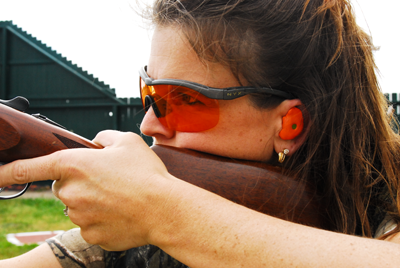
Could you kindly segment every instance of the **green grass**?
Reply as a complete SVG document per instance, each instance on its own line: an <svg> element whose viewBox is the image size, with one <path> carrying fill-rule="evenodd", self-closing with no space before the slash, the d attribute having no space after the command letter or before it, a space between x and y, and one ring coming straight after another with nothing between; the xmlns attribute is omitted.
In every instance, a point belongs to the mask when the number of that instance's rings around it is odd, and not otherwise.
<svg viewBox="0 0 400 268"><path fill-rule="evenodd" d="M64 205L59 200L53 199L36 198L34 199L21 199L5 200L0 200L0 259L4 259L14 257L22 254L36 247L38 244L20 246L16 246L10 243L6 239L6 234L13 233L43 231L66 230L77 227L63 214Z"/></svg>

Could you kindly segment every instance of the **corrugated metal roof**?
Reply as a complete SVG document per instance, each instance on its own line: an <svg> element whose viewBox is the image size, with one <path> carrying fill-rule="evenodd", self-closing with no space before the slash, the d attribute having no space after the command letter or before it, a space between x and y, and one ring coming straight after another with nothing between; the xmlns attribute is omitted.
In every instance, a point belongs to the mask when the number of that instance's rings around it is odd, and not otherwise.
<svg viewBox="0 0 400 268"><path fill-rule="evenodd" d="M0 21L0 30L2 30L2 36L0 46L2 53L0 53L0 65L4 66L6 64L10 65L45 64L55 63L64 70L71 73L75 78L79 78L82 83L86 83L106 96L109 101L123 104L123 100L116 98L115 90L110 88L110 86L101 81L77 65L68 60L45 44L17 26L12 23L12 21ZM7 31L13 35L7 37ZM33 50L29 49L28 47L32 48ZM35 69L39 69L36 66Z"/></svg>

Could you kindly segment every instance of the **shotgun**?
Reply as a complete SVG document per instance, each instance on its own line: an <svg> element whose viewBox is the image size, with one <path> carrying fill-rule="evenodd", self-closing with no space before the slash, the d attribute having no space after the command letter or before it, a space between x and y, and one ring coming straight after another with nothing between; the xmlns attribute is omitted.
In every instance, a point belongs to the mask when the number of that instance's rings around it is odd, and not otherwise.
<svg viewBox="0 0 400 268"><path fill-rule="evenodd" d="M329 229L325 215L317 194L313 187L290 176L284 175L280 167L269 165L265 163L232 159L185 149L156 145L151 147L164 163L169 173L183 180L219 195L236 203L266 214L299 223L325 229ZM7 163L19 159L26 159L50 154L56 151L72 148L84 148L101 149L101 147L82 137L67 130L55 122L40 114L31 115L23 112L29 107L29 103L23 96L8 101L0 100L0 162ZM23 194L30 185L26 185L25 189L17 195L1 199L14 198Z"/></svg>

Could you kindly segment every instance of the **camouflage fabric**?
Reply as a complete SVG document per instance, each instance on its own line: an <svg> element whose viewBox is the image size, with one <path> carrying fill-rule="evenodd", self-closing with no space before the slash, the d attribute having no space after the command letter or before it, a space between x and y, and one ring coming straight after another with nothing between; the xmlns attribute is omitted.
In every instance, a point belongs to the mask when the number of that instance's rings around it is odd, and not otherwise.
<svg viewBox="0 0 400 268"><path fill-rule="evenodd" d="M170 256L157 247L152 245L148 245L132 249L122 252L109 252L102 249L98 246L89 244L81 237L79 229L73 229L69 231L51 238L46 241L59 261L62 267L74 268L77 267L104 268L123 268L127 267L132 268L189 268Z"/></svg>

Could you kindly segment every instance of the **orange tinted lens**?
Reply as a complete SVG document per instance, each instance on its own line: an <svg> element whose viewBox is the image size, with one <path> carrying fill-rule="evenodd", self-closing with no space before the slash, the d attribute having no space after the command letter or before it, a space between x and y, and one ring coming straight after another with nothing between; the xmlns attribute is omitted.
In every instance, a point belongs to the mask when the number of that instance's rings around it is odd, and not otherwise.
<svg viewBox="0 0 400 268"><path fill-rule="evenodd" d="M161 98L166 94L166 91L162 88L158 86L150 86L146 85L142 79L140 79L140 83L141 97L143 107L145 108L145 96L150 95L153 99L162 118L163 117L168 113L168 104L167 104L165 99ZM157 91L155 90L158 89Z"/></svg>
<svg viewBox="0 0 400 268"><path fill-rule="evenodd" d="M144 102L144 98L147 94L153 96L158 109L162 115L158 120L166 127L177 131L188 132L197 132L207 130L213 128L218 123L219 117L219 108L218 101L207 97L192 89L178 86L166 85L146 86L142 80L141 82L141 88L142 102Z"/></svg>
<svg viewBox="0 0 400 268"><path fill-rule="evenodd" d="M207 130L213 128L218 123L219 117L219 105L217 100L211 99L189 88L174 86L166 86L170 88L168 95L163 97L168 104L169 109L165 117L165 121L164 125L169 128L184 132L195 132Z"/></svg>
<svg viewBox="0 0 400 268"><path fill-rule="evenodd" d="M145 107L145 97L148 95L152 96L153 93L150 91L150 87L146 85L142 78L140 78L140 89L141 99L143 107Z"/></svg>

